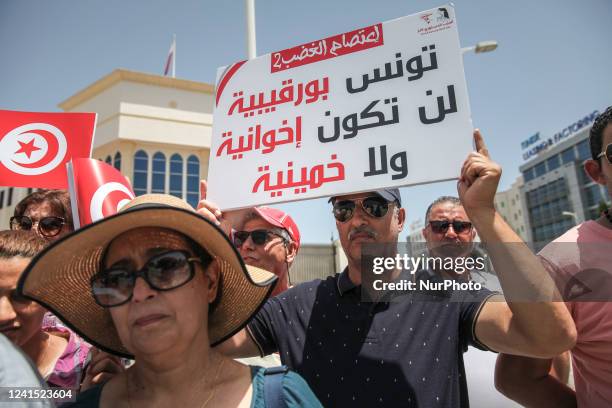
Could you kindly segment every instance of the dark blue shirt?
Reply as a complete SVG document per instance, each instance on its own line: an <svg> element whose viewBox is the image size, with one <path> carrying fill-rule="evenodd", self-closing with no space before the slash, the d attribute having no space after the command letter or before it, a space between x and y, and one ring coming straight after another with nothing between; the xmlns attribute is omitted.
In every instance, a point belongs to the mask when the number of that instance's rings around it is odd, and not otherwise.
<svg viewBox="0 0 612 408"><path fill-rule="evenodd" d="M388 302L361 302L361 287L353 284L346 271L322 281L316 280L298 285L269 300L246 328L263 355L279 351L282 362L303 377L325 407L469 407L462 353L471 345L487 350L485 346L479 343L475 335L475 322L483 304L492 293L485 289L467 294L465 302L449 301L449 293L440 294L407 292Z"/></svg>

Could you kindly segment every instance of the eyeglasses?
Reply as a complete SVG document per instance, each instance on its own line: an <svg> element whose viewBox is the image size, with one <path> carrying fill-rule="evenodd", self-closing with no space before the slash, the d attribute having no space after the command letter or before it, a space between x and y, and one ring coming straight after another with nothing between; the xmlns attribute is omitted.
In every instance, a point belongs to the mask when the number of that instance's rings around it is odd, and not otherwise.
<svg viewBox="0 0 612 408"><path fill-rule="evenodd" d="M603 156L605 156L609 163L612 164L612 144L608 144L603 152L599 153L597 157L598 159L602 157Z"/></svg>
<svg viewBox="0 0 612 408"><path fill-rule="evenodd" d="M39 221L33 221L29 216L14 216L10 218L10 228L13 230L31 230L37 224L37 229L40 234L45 237L52 237L58 235L61 231L65 223L65 219L61 217L50 216L41 218Z"/></svg>
<svg viewBox="0 0 612 408"><path fill-rule="evenodd" d="M434 233L446 233L452 224L453 229L455 233L460 234L464 232L469 232L472 227L472 223L464 221L449 221L446 220L442 221L430 221L429 224L431 228Z"/></svg>
<svg viewBox="0 0 612 408"><path fill-rule="evenodd" d="M363 199L355 200L346 200L336 201L333 206L333 214L336 220L342 223L349 221L354 215L357 202L361 206L362 210L368 215L375 218L382 218L387 214L389 207L392 204L383 198L378 196L371 196Z"/></svg>
<svg viewBox="0 0 612 408"><path fill-rule="evenodd" d="M259 246L265 244L268 240L270 235L281 237L284 241L288 239L280 233L273 230L258 229L251 231L240 231L232 230L232 241L235 247L238 248L242 246L246 242L250 236L254 244Z"/></svg>
<svg viewBox="0 0 612 408"><path fill-rule="evenodd" d="M175 289L191 281L195 274L194 262L202 263L201 258L191 257L186 251L170 251L155 256L149 259L140 271L132 271L122 266L114 267L101 271L92 277L90 284L95 301L102 307L108 308L122 305L131 300L137 277L142 277L151 288L160 291L167 291Z"/></svg>

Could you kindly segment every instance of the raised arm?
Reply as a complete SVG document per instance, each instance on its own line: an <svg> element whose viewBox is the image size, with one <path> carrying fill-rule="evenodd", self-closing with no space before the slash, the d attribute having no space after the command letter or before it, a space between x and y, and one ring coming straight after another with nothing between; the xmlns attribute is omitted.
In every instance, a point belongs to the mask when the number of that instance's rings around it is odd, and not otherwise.
<svg viewBox="0 0 612 408"><path fill-rule="evenodd" d="M569 364L569 356L567 352L553 359L538 359L500 354L497 359L495 374L495 386L502 394L526 407L549 408L568 408L577 406L575 392L553 373L560 371L558 366L565 366L562 370L566 376Z"/></svg>
<svg viewBox="0 0 612 408"><path fill-rule="evenodd" d="M458 190L463 206L487 249L505 295L506 302L491 298L484 305L476 323L475 333L479 341L495 351L512 354L543 358L551 358L573 347L576 341L576 329L570 314L563 303L551 301L558 298L554 283L538 259L496 211L494 207L494 198L501 173L501 167L492 161L480 132L476 129L474 136L476 151L469 154L462 167Z"/></svg>

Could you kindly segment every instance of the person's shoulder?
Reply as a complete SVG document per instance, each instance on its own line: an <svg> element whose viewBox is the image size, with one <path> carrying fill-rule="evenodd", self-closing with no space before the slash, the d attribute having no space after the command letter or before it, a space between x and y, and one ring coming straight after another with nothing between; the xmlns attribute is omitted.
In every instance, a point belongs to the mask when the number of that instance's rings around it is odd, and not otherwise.
<svg viewBox="0 0 612 408"><path fill-rule="evenodd" d="M318 291L316 290L329 290L337 287L336 279L337 281L337 275L333 275L328 277L325 279L316 279L309 281L299 283L291 287L277 296L281 298L285 297L289 298L293 295L305 294Z"/></svg>
<svg viewBox="0 0 612 408"><path fill-rule="evenodd" d="M289 370L283 377L282 384L283 399L288 407L323 407L314 394L305 380L297 373Z"/></svg>

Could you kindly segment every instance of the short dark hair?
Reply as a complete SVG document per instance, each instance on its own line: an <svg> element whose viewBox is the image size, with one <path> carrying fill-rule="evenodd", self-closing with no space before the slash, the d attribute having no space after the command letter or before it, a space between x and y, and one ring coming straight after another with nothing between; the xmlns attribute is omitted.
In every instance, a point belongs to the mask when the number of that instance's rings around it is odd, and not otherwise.
<svg viewBox="0 0 612 408"><path fill-rule="evenodd" d="M0 231L0 259L8 259L16 257L28 258L30 259L35 256L47 246L48 242L36 234L32 234L28 231L20 230L6 230L4 231Z"/></svg>
<svg viewBox="0 0 612 408"><path fill-rule="evenodd" d="M589 135L591 153L593 160L598 160L598 156L601 152L603 148L603 133L608 124L612 124L612 106L609 106L606 110L597 117L594 122L590 131L590 137Z"/></svg>
<svg viewBox="0 0 612 408"><path fill-rule="evenodd" d="M454 196L441 196L432 202L428 207L426 211L425 217L425 221L426 225L428 223L430 214L433 207L440 204L447 203L451 203L456 206L462 206L462 204L459 198Z"/></svg>
<svg viewBox="0 0 612 408"><path fill-rule="evenodd" d="M66 225L72 230L74 229L73 222L72 213L69 194L67 190L46 189L42 189L28 195L17 204L14 210L14 216L18 217L24 215L27 209L31 206L39 205L47 202L55 214L63 218L64 218Z"/></svg>

